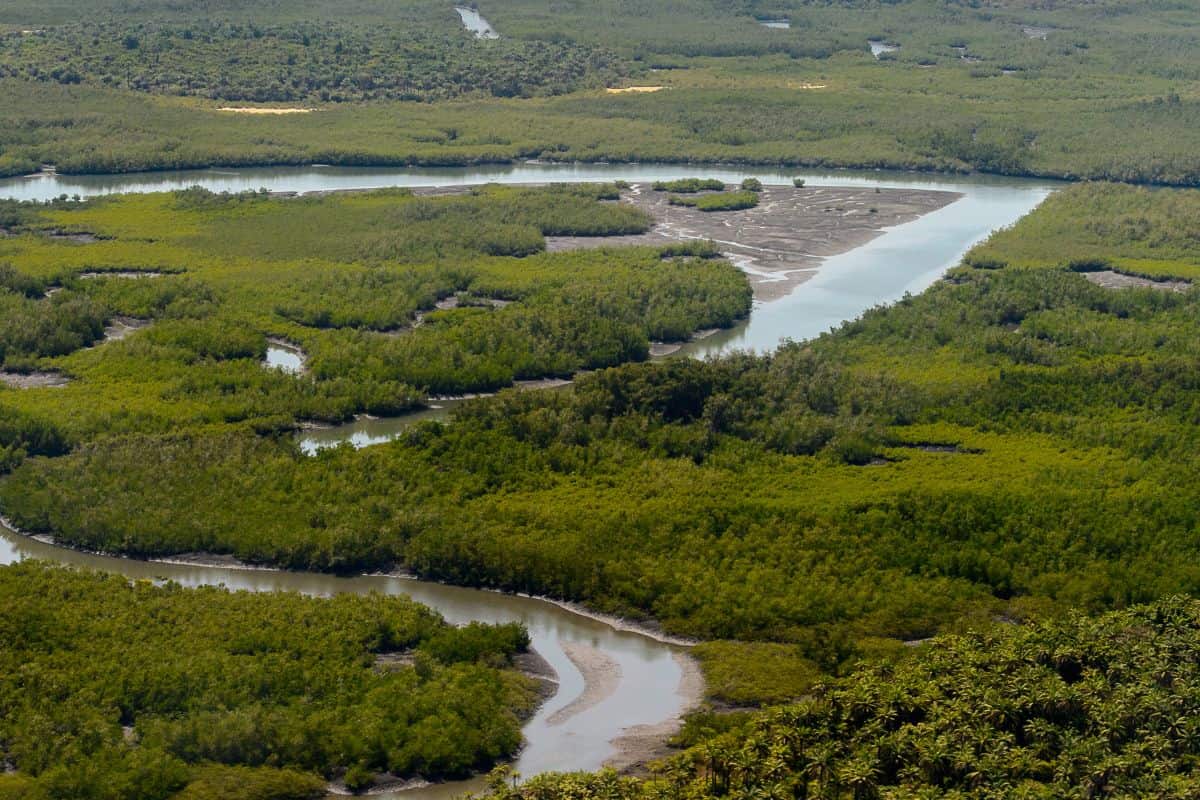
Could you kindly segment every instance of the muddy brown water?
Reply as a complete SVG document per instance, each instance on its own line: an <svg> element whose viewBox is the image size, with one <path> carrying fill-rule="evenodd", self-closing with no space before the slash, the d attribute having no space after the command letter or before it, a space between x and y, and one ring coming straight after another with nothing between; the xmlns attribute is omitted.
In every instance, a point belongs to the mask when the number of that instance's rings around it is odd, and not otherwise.
<svg viewBox="0 0 1200 800"><path fill-rule="evenodd" d="M557 691L524 727L526 746L513 765L525 777L549 770L594 770L619 753L614 742L629 729L675 719L685 710L685 699L679 694L685 675L675 657L683 648L582 615L544 600L445 585L397 576L338 577L311 573L287 572L134 560L79 552L18 534L5 524L0 524L0 564L32 558L122 574L132 579L173 580L185 586L222 585L238 591L294 591L318 597L349 592L406 595L439 611L450 623L520 621L528 627L534 648L551 664L559 680ZM584 678L566 653L574 645L598 650L620 667L610 694L576 714L569 713L573 703L585 694ZM454 796L483 787L479 779L404 791L393 796L414 800Z"/></svg>

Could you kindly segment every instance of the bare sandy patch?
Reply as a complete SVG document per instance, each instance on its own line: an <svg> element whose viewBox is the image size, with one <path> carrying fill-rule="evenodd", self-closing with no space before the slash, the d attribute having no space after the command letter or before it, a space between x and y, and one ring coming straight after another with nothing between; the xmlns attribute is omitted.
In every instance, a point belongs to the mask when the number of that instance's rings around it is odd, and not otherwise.
<svg viewBox="0 0 1200 800"><path fill-rule="evenodd" d="M318 109L299 107L273 108L261 107L230 107L220 107L216 110L222 112L256 115L277 115L306 114L315 112Z"/></svg>
<svg viewBox="0 0 1200 800"><path fill-rule="evenodd" d="M581 673L584 679L585 687L580 696L564 707L548 717L546 721L549 726L557 726L597 705L613 695L619 686L622 675L620 665L608 655L597 648L577 642L564 642L562 647L566 655Z"/></svg>
<svg viewBox="0 0 1200 800"><path fill-rule="evenodd" d="M16 389L51 388L60 388L66 386L69 382L69 378L59 373L49 372L42 372L20 373L0 371L0 383Z"/></svg>
<svg viewBox="0 0 1200 800"><path fill-rule="evenodd" d="M168 273L149 270L121 270L119 271L91 271L78 273L76 277L83 280L93 280L105 278L128 279L132 280L162 277Z"/></svg>
<svg viewBox="0 0 1200 800"><path fill-rule="evenodd" d="M1142 288L1149 288L1162 291L1179 292L1187 292L1192 286L1191 282L1165 279L1157 280L1111 271L1100 271L1083 273L1086 280L1101 287L1111 289Z"/></svg>
<svg viewBox="0 0 1200 800"><path fill-rule="evenodd" d="M606 92L610 94L643 93L653 93L665 90L668 87L662 86L631 86L633 87L615 88L607 88Z"/></svg>

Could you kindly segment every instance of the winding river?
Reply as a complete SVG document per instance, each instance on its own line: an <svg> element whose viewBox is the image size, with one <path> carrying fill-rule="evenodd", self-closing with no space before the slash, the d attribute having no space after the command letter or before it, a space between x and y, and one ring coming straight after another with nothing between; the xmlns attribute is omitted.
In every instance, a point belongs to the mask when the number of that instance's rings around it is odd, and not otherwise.
<svg viewBox="0 0 1200 800"><path fill-rule="evenodd" d="M549 770L593 770L620 753L614 741L638 726L654 726L678 717L684 709L685 670L678 655L687 649L580 614L544 600L457 587L396 576L337 577L323 574L201 566L163 561L150 562L77 552L19 534L0 523L0 564L32 558L122 574L132 579L171 579L185 586L224 585L232 589L255 591L294 591L323 597L346 592L404 594L437 610L451 623L521 621L528 627L534 648L557 671L558 690L523 728L527 744L514 766L525 777ZM576 714L560 714L585 691L584 677L566 653L577 646L601 652L618 667L618 682L610 695ZM455 796L482 788L482 779L449 783L377 796L424 800Z"/></svg>
<svg viewBox="0 0 1200 800"><path fill-rule="evenodd" d="M808 339L874 306L926 288L991 231L1011 224L1038 204L1055 188L1050 182L973 176L965 177L886 172L824 172L651 164L593 165L523 164L445 169L306 168L224 169L98 176L45 175L0 181L0 197L42 201L64 194L86 196L123 192L165 191L199 185L215 191L268 190L290 192L500 183L533 183L625 180L646 182L702 175L732 182L753 176L768 184L791 185L793 177L803 177L809 185L866 186L945 190L962 193L962 199L913 222L890 229L867 245L826 260L817 274L782 300L756 305L747 323L686 346L680 353L700 358L733 349L769 350L785 339ZM618 754L618 739L641 726L659 726L686 711L689 672L680 646L588 617L547 601L442 585L396 576L337 577L324 575L129 560L81 553L25 537L0 525L0 564L31 557L116 572L135 578L168 578L188 586L219 584L252 591L290 590L325 596L343 592L406 594L438 610L453 623L520 621L528 626L535 648L558 672L558 690L524 727L527 744L514 766L525 776L548 770L595 770ZM362 446L386 440L415 419L446 415L452 402L417 415L391 420L362 419L336 429L307 432L302 443L308 452L346 439ZM577 702L586 689L583 674L569 654L595 652L607 666L607 693L592 705ZM408 800L448 797L479 788L479 779L384 795Z"/></svg>

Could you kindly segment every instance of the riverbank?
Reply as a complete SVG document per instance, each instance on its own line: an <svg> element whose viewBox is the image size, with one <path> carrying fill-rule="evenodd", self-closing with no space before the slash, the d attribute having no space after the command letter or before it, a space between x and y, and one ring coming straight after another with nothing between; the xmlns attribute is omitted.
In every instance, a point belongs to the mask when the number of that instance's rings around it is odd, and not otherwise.
<svg viewBox="0 0 1200 800"><path fill-rule="evenodd" d="M133 580L174 580L186 586L224 585L233 590L290 591L321 595L379 592L404 594L437 610L452 623L522 621L530 629L535 656L517 658L517 667L540 681L544 701L525 726L527 744L516 759L515 768L527 776L543 771L599 768L614 751L637 762L649 761L666 746L645 736L625 743L627 735L653 729L670 733L703 693L694 680L695 662L632 623L616 628L608 618L548 600L490 590L477 590L430 582L402 573L338 577L314 573L291 572L246 563L230 556L190 553L164 559L146 560L96 554L60 546L51 536L25 534L0 516L0 563L33 558L122 574ZM481 778L467 781L436 784L410 782L377 788L373 796L428 800L439 800L482 788ZM588 753L558 747L564 737L588 744ZM574 706L576 711L559 715L554 726L546 721L563 706ZM578 647L597 653L580 658Z"/></svg>

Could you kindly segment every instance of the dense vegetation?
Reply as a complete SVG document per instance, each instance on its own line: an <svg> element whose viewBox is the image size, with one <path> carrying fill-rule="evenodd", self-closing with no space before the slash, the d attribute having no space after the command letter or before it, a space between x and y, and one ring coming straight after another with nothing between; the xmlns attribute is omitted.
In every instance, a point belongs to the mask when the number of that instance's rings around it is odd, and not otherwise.
<svg viewBox="0 0 1200 800"><path fill-rule="evenodd" d="M0 776L0 796L29 799L96 800L231 797L283 800L324 796L324 779L343 775L355 785L369 784L375 772L433 777L462 775L514 753L521 743L519 716L534 702L530 682L502 666L529 642L520 626L449 628L435 613L403 597L345 595L323 600L283 593L255 594L129 582L124 577L25 563L0 569L0 760L16 772ZM412 659L376 666L377 656L401 651Z"/></svg>
<svg viewBox="0 0 1200 800"><path fill-rule="evenodd" d="M614 774L543 776L515 789L498 775L494 784L496 800L554 800L737 797L840 798L1189 798L1200 792L1197 687L1200 650L1200 603L1176 598L1091 619L1073 615L1063 620L1027 626L999 626L983 632L937 638L900 663L861 667L846 679L821 686L801 704L774 710L675 758L652 780L619 779Z"/></svg>
<svg viewBox="0 0 1200 800"><path fill-rule="evenodd" d="M1196 51L1200 31L1187 4L1125 0L1044 4L907 1L890 3L718 2L714 0L485 3L481 10L502 35L498 41L470 40L447 3L359 1L349 7L320 0L284 8L239 2L208 3L202 16L178 3L123 4L90 0L77 5L9 3L0 13L14 28L0 43L0 102L8 123L0 128L0 174L20 174L48 161L63 171L96 172L219 164L456 164L535 157L550 159L700 161L964 170L1193 184L1200 173ZM216 113L217 101L148 95L146 90L234 98L274 98L319 105L320 112L280 118ZM604 94L597 87L612 82L670 87L655 94ZM461 94L472 96L468 102L417 103L383 98ZM893 41L901 49L873 57L867 39ZM559 97L492 99L477 95L544 95L573 90ZM789 30L766 28L759 19L788 18Z"/></svg>
<svg viewBox="0 0 1200 800"><path fill-rule="evenodd" d="M93 343L103 335L105 313L101 305L87 297L65 295L58 299L30 298L25 292L13 290L7 278L15 273L6 265L0 265L0 365L14 366L36 357L65 355ZM18 281L26 283L23 275ZM37 285L31 281L26 285Z"/></svg>
<svg viewBox="0 0 1200 800"><path fill-rule="evenodd" d="M751 292L742 274L704 248L598 250L545 254L545 235L597 236L644 232L650 219L634 207L615 203L616 187L488 188L443 197L394 192L277 199L260 194L216 195L201 190L35 207L0 249L0 270L0 355L6 368L54 370L73 379L69 386L53 390L0 391L0 447L59 453L63 442L122 432L164 432L190 425L245 425L260 431L289 427L304 419L339 421L361 412L388 414L412 408L425 396L497 389L518 380L559 376L647 357L650 340L682 340L699 328L730 325L748 311ZM261 368L269 336L290 340L307 351L307 374L291 375ZM88 349L115 315L153 323L128 339ZM83 242L55 233L61 229L98 233L100 240Z"/></svg>
<svg viewBox="0 0 1200 800"><path fill-rule="evenodd" d="M486 189L444 198L399 193L287 199L194 192L37 207L0 204L0 368L69 376L64 388L0 391L0 511L70 544L146 556L203 550L290 567L352 572L401 564L431 578L570 598L697 637L713 698L742 705L804 701L772 712L694 718L679 741L696 745L649 783L593 775L543 779L505 797L1185 797L1197 794L1194 690L1200 610L1180 598L1095 619L1063 616L1200 593L1197 355L1200 293L1099 287L1082 274L1108 269L1157 278L1200 278L1199 194L1080 185L975 250L940 286L769 356L645 364L649 342L730 324L750 308L746 281L704 245L546 254L545 236L641 233L648 218L612 201L615 188ZM1190 4L1165 0L810 2L806 0L514 0L482 7L501 39L476 39L438 2L14 0L0 8L0 176L53 164L64 173L248 164L465 164L526 158L912 168L1200 184L1200 22ZM528 686L501 666L525 641L518 628L450 630L417 606L379 598L323 601L184 590L28 566L0 570L0 756L0 797L309 797L332 775L362 786L375 770L454 776L513 752ZM287 432L301 422L407 410L431 394L476 391L595 369L565 393L505 393L376 448L303 455ZM757 195L693 181L657 187L704 211L751 208ZM262 368L270 336L303 347L301 375ZM290 102L310 113L259 117L219 109L230 102ZM100 342L118 316L153 323L124 341ZM375 655L413 648L413 665L381 670ZM605 93L616 84L670 91Z"/></svg>
<svg viewBox="0 0 1200 800"><path fill-rule="evenodd" d="M796 661L791 677L772 685L752 670L731 669L743 652L736 643L704 653L714 673L725 670L719 693L742 701L798 694L817 670L836 671L864 655L894 653L901 643L999 614L1021 619L1071 607L1097 610L1200 590L1196 545L1194 349L1199 295L1097 287L1069 269L964 268L921 296L875 312L811 343L785 346L772 356L632 365L584 376L570 392L510 394L463 408L450 425L426 424L391 445L302 457L294 443L241 432L107 438L81 447L67 457L29 460L0 485L0 505L21 525L82 546L144 554L208 550L295 567L351 571L402 563L431 578L581 599L606 611L656 617L671 631L705 638L779 643L771 658ZM1080 204L1079 226L1093 218L1083 203L1091 192L1155 218L1174 196L1118 187L1077 187L1057 208ZM983 247L994 256L1041 225L1040 212Z"/></svg>
<svg viewBox="0 0 1200 800"><path fill-rule="evenodd" d="M86 23L0 37L0 79L26 80L63 85L93 85L134 91L231 101L312 103L380 100L429 101L469 94L502 97L534 96L602 86L622 78L622 67L613 53L593 47L551 42L511 40L479 42L460 23L448 3L436 17L440 25L375 26L304 23L281 25L198 21L190 24Z"/></svg>
<svg viewBox="0 0 1200 800"><path fill-rule="evenodd" d="M654 191L665 191L682 194L689 193L695 193L703 191L723 191L725 186L722 181L714 179L687 178L669 181L658 181L653 183L652 187Z"/></svg>
<svg viewBox="0 0 1200 800"><path fill-rule="evenodd" d="M1153 192L1149 190L1096 184L1080 186L1051 195L1038 213L1023 221L1019 228L997 232L987 244L974 250L968 262L980 267L1046 268L1062 265L1083 272L1111 269L1152 278L1177 277L1188 279L1200 278L1200 192Z"/></svg>

